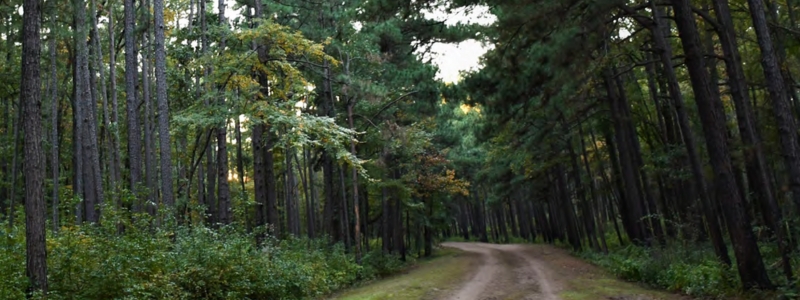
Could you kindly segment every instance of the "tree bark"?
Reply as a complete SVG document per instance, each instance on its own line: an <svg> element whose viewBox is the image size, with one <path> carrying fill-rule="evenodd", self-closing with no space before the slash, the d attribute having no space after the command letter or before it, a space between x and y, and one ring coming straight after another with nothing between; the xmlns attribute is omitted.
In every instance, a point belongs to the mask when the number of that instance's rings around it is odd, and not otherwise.
<svg viewBox="0 0 800 300"><path fill-rule="evenodd" d="M227 112L223 112L224 120L222 124L217 129L217 151L218 193L217 197L218 201L218 222L222 224L230 224L230 194L228 182L228 164L227 141ZM224 0L219 0L218 5L219 20L222 27L227 29L228 24L225 15L226 4ZM224 51L226 47L226 39L224 32L220 44L220 51ZM225 99L220 97L219 103L224 105Z"/></svg>
<svg viewBox="0 0 800 300"><path fill-rule="evenodd" d="M24 13L23 18L22 60L20 94L20 105L25 115L23 122L24 138L24 153L25 201L26 237L26 274L31 284L28 288L28 295L32 296L35 292L40 292L46 297L48 289L47 276L45 232L45 217L44 179L45 169L44 154L42 146L40 55L41 50L40 43L41 1L27 0L23 4Z"/></svg>
<svg viewBox="0 0 800 300"><path fill-rule="evenodd" d="M80 143L82 159L81 174L83 181L83 212L85 221L95 223L99 221L99 205L102 201L102 181L99 161L95 111L95 102L91 91L94 87L90 86L90 79L95 76L89 72L89 54L87 42L88 34L86 20L86 8L83 0L75 0L75 6L76 46L77 50L76 57L76 74L80 79L78 87L80 92L76 99L76 107L79 107L78 121L80 126L76 134L81 136Z"/></svg>
<svg viewBox="0 0 800 300"><path fill-rule="evenodd" d="M630 119L624 119L622 114L623 106L628 105L626 101L617 95L617 92L610 74L607 74L605 79L607 92L609 97L611 114L614 126L614 140L617 147L622 187L625 197L624 204L620 204L626 208L622 211L623 223L627 223L626 230L629 236L634 243L641 245L649 245L651 236L648 234L647 227L643 221L644 213L643 202L640 197L638 186L638 181L633 159L633 153L629 138L630 133L628 131L629 127L626 122L630 122Z"/></svg>
<svg viewBox="0 0 800 300"><path fill-rule="evenodd" d="M254 165L253 164L254 176L255 221L255 226L260 227L266 224L265 205L265 201L267 196L266 185L265 162L263 136L264 129L265 127L263 123L259 123L253 122L251 140L252 144ZM260 234L256 237L259 243L260 243L264 236Z"/></svg>
<svg viewBox="0 0 800 300"><path fill-rule="evenodd" d="M56 39L55 35L51 34L48 47L50 59L51 91L50 89L51 103L51 113L50 117L51 125L51 161L52 183L53 187L52 194L52 221L53 231L57 232L60 224L59 219L59 152L58 129L58 91L57 70ZM52 6L51 25L51 33L56 29L56 19L58 15L56 7L57 2L54 0L47 2Z"/></svg>
<svg viewBox="0 0 800 300"><path fill-rule="evenodd" d="M158 117L161 182L161 201L165 206L170 207L174 206L172 168L171 149L169 127L169 108L167 96L167 87L166 64L164 11L164 0L153 0L155 19L155 63L156 93Z"/></svg>
<svg viewBox="0 0 800 300"><path fill-rule="evenodd" d="M151 215L155 215L157 207L156 196L158 192L156 158L154 147L155 141L153 134L153 115L151 91L151 80L150 75L152 71L151 65L152 55L152 49L151 45L152 35L152 29L150 19L150 0L143 0L140 5L140 9L145 12L141 15L140 26L144 27L142 33L142 81L142 99L144 106L143 124L144 136L144 174L146 186L146 198L145 210Z"/></svg>
<svg viewBox="0 0 800 300"><path fill-rule="evenodd" d="M311 158L312 158L310 149L304 148L304 154L307 170L307 175L310 195L308 201L309 205L307 208L308 217L307 221L308 225L308 234L311 239L315 238L318 226L317 193L315 183L315 173L312 165Z"/></svg>
<svg viewBox="0 0 800 300"><path fill-rule="evenodd" d="M135 15L136 9L134 5L134 0L124 0L124 18L125 28L124 32L125 44L125 61L126 95L128 135L128 154L130 178L130 188L133 192L137 189L141 182L142 173L141 168L141 129L139 125L138 103L136 95L136 86L138 67L136 48L135 29ZM134 211L140 212L143 208L137 201L134 207Z"/></svg>
<svg viewBox="0 0 800 300"><path fill-rule="evenodd" d="M112 176L117 184L113 188L116 208L119 208L121 204L120 189L122 187L121 162L120 136L119 131L118 96L117 98L116 71L117 66L116 59L116 43L113 24L115 24L113 10L109 9L108 14L109 20L108 24L109 46L109 72L110 86L109 86L112 108L111 125L112 137L111 142L113 149L112 151L113 163L111 167Z"/></svg>
<svg viewBox="0 0 800 300"><path fill-rule="evenodd" d="M351 169L351 177L353 189L353 200L355 223L355 253L356 261L359 265L361 262L361 238L360 217L359 204L358 181L357 170L354 165ZM349 126L351 130L355 130L353 116L353 109L356 103L354 99L350 99L346 87L345 88L345 99L349 99L350 102L347 107ZM354 157L357 155L355 139L350 139L350 152ZM345 75L349 77L349 65L350 61L349 56L345 65Z"/></svg>

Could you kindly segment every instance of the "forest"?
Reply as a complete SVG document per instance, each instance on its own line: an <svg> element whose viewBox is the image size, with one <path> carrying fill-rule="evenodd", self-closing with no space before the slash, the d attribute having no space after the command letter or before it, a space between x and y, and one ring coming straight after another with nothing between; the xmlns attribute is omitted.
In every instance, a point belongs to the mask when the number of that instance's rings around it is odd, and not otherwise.
<svg viewBox="0 0 800 300"><path fill-rule="evenodd" d="M800 217L800 146L797 123L800 113L800 32L798 0L365 0L343 1L313 0L0 0L0 221L0 299L316 299L360 282L391 274L433 253L443 241L556 244L622 278L689 295L718 298L747 295L793 298L800 295ZM486 50L477 69L462 72L456 82L445 82L432 58L434 45L478 41ZM448 15L485 8L494 20L489 24L448 20Z"/></svg>

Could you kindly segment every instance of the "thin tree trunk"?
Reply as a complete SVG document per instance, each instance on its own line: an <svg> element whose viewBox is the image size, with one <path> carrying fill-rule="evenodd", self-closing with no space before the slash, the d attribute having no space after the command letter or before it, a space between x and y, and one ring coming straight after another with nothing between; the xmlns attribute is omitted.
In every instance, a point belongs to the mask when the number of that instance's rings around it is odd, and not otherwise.
<svg viewBox="0 0 800 300"><path fill-rule="evenodd" d="M577 227L576 218L572 202L568 194L566 180L563 168L561 164L557 164L552 171L554 175L556 183L556 187L558 190L559 205L561 208L561 212L566 228L567 235L569 242L572 246L574 251L580 251L582 248L580 235ZM501 229L505 229L504 228L501 224Z"/></svg>
<svg viewBox="0 0 800 300"><path fill-rule="evenodd" d="M253 166L254 176L255 220L255 226L260 227L266 224L265 205L265 201L267 196L266 185L265 164L263 136L265 125L262 123L253 123L251 139L252 143L254 164ZM258 242L260 243L264 236L260 234L256 236Z"/></svg>
<svg viewBox="0 0 800 300"><path fill-rule="evenodd" d="M308 182L307 172L304 164L302 164L296 151L293 154L295 163L300 176L303 187L303 191L305 203L306 213L306 222L307 226L306 233L308 237L314 239L311 233L313 225L310 220L313 220L313 210L311 205ZM305 157L305 144L301 150Z"/></svg>
<svg viewBox="0 0 800 300"><path fill-rule="evenodd" d="M77 75L80 79L78 87L79 91L76 103L80 110L78 121L80 125L79 131L75 133L81 137L82 172L80 173L83 178L84 187L83 191L84 201L84 219L89 222L95 223L99 221L99 205L102 200L102 186L101 173L98 154L95 111L95 104L90 79L94 77L89 71L89 50L86 42L88 36L86 20L86 8L83 0L75 0L76 51L76 61Z"/></svg>
<svg viewBox="0 0 800 300"><path fill-rule="evenodd" d="M351 169L351 173L353 190L353 200L355 223L355 253L356 261L359 265L361 262L361 242L360 244L361 237L359 204L358 181L357 170L354 165ZM356 99L349 99L348 90L345 85L344 97L350 102L347 107L349 126L351 130L355 130L353 116L353 109L356 103ZM350 139L350 151L353 156L357 155L356 147L354 139ZM350 58L348 54L345 66L345 76L349 76L349 68Z"/></svg>
<svg viewBox="0 0 800 300"><path fill-rule="evenodd" d="M155 63L156 93L158 117L161 182L161 203L170 208L174 205L172 171L172 165L169 128L169 109L167 97L166 56L165 47L165 34L164 13L164 0L154 0L155 28Z"/></svg>
<svg viewBox="0 0 800 300"><path fill-rule="evenodd" d="M338 166L339 174L340 184L342 195L342 200L341 204L342 212L341 218L342 228L344 233L345 239L345 249L349 252L352 245L351 233L350 226L349 211L347 203L347 191L345 183L345 179L344 166Z"/></svg>
<svg viewBox="0 0 800 300"><path fill-rule="evenodd" d="M73 60L72 71L73 79L72 83L73 87L72 92L73 122L73 186L73 198L77 197L82 198L84 193L83 166L83 158L82 151L83 138L81 133L81 108L78 104L78 99L81 95L83 82L79 65L78 55L73 55ZM84 221L83 212L83 201L78 200L75 207L75 223L78 224ZM76 34L72 41L76 40L77 36ZM74 17L73 19L73 29L74 27ZM12 180L12 190L14 182Z"/></svg>
<svg viewBox="0 0 800 300"><path fill-rule="evenodd" d="M125 47L126 98L128 123L128 153L130 180L130 189L135 192L141 182L142 173L141 168L141 129L139 125L138 103L136 95L136 87L138 64L137 59L135 33L135 13L134 0L124 0ZM138 200L134 206L134 211L141 212L142 207Z"/></svg>
<svg viewBox="0 0 800 300"><path fill-rule="evenodd" d="M147 190L146 197L147 202L145 206L146 211L151 215L155 215L156 211L157 177L157 169L155 163L156 158L154 148L155 140L153 136L153 123L152 119L153 113L152 109L151 84L150 74L152 69L150 64L152 57L151 38L150 6L150 0L145 0L140 4L140 9L144 11L141 18L140 25L145 27L142 33L142 97L144 104L143 126L144 132L144 158L145 166L144 173Z"/></svg>
<svg viewBox="0 0 800 300"><path fill-rule="evenodd" d="M230 193L228 183L228 164L227 141L227 112L222 112L225 117L223 123L217 128L217 161L218 183L218 206L219 204L218 219L221 224L230 224ZM219 0L218 9L220 24L227 29L228 24L225 15L226 4L224 0ZM226 38L223 32L223 36L220 42L220 51L225 51L226 45ZM220 104L224 104L226 99L220 98L219 100Z"/></svg>
<svg viewBox="0 0 800 300"><path fill-rule="evenodd" d="M584 133L582 127L582 122L579 122L578 126L579 132L579 139L582 157L582 160L586 173L589 177L589 185L592 202L589 207L592 211L590 216L597 226L595 233L600 238L602 250L604 253L608 253L608 249L607 242L605 238L605 220L601 217L597 217L598 207L597 205L598 199L596 188L589 162L589 158L587 152L584 139Z"/></svg>
<svg viewBox="0 0 800 300"><path fill-rule="evenodd" d="M577 190L575 191L578 195L578 200L580 203L582 213L580 218L586 232L586 236L593 250L598 251L601 249L597 240L596 230L596 225L594 222L594 213L589 204L586 195L583 184L581 179L580 168L577 155L575 152L571 139L570 139L567 146L571 158L573 178L574 183ZM582 139L582 135L579 135L578 139Z"/></svg>
<svg viewBox="0 0 800 300"><path fill-rule="evenodd" d="M245 187L245 175L246 177L243 161L243 141L241 131L241 127L240 122L238 116L234 118L235 124L235 129L236 146L237 156L236 161L237 167L237 171L241 188L240 194L242 199L248 199L247 191Z"/></svg>
<svg viewBox="0 0 800 300"><path fill-rule="evenodd" d="M266 185L266 213L267 219L266 221L273 230L275 236L280 236L281 233L279 229L280 219L277 204L277 182L275 173L274 156L273 149L277 138L271 131L271 126L265 127L266 145L264 149Z"/></svg>
<svg viewBox="0 0 800 300"><path fill-rule="evenodd" d="M58 91L57 70L56 39L55 35L51 34L48 47L49 48L51 79L51 88L50 92L51 100L51 114L50 118L51 124L51 161L52 165L51 169L52 175L52 221L53 231L57 233L59 226L59 162L58 119ZM48 2L51 6L52 11L50 23L52 33L56 28L56 19L58 15L56 7L57 2L54 0Z"/></svg>
<svg viewBox="0 0 800 300"><path fill-rule="evenodd" d="M230 224L230 194L228 182L228 168L227 145L227 129L224 125L218 128L217 135L217 161L218 197L217 195L218 203L218 222L222 224Z"/></svg>
<svg viewBox="0 0 800 300"><path fill-rule="evenodd" d="M109 23L108 21L109 43L109 67L110 91L112 110L111 125L112 136L111 141L113 149L112 151L113 163L111 167L112 177L117 184L113 188L115 200L115 206L119 209L121 199L119 190L122 186L121 163L120 152L121 154L120 144L118 102L116 90L116 52L114 28L114 15L113 10L109 9L108 12Z"/></svg>
<svg viewBox="0 0 800 300"><path fill-rule="evenodd" d="M104 141L104 157L106 168L110 176L108 181L110 186L116 186L115 178L111 177L111 171L113 163L111 140L110 131L110 118L108 106L108 93L106 85L106 80L105 69L103 65L103 51L100 40L97 17L96 4L96 0L91 0L89 13L91 25L91 41L93 49L94 58L91 62L95 72L99 74L100 84L100 96L102 100L103 112L103 132L102 136ZM108 49L112 51L113 49ZM100 174L102 175L102 170Z"/></svg>
<svg viewBox="0 0 800 300"><path fill-rule="evenodd" d="M317 219L318 221L317 202L317 193L314 179L315 176L311 160L311 152L308 148L304 148L304 154L305 160L307 167L307 173L310 193L308 201L309 207L307 208L308 212L309 219L307 220L308 224L308 233L310 238L315 238L318 226Z"/></svg>
<svg viewBox="0 0 800 300"><path fill-rule="evenodd" d="M614 125L615 141L619 152L619 156L622 186L625 196L625 203L620 205L626 208L623 213L623 223L627 222L629 225L626 226L628 235L634 243L641 245L649 245L650 237L643 219L644 215L644 208L639 194L638 183L633 157L632 148L630 144L627 122L631 119L626 119L621 115L622 107L628 105L624 98L619 97L610 74L605 76L606 87L610 101L612 119Z"/></svg>

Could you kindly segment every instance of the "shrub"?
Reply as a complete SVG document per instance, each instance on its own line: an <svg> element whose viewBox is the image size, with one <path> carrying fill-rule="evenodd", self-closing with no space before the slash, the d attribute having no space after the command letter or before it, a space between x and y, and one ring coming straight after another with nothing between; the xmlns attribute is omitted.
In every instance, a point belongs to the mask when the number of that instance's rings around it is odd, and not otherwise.
<svg viewBox="0 0 800 300"><path fill-rule="evenodd" d="M629 245L612 251L607 255L591 252L583 252L581 256L606 269L618 276L627 280L640 282L666 289L680 292L694 296L702 296L721 297L737 293L739 285L735 271L720 263L712 253L704 249L695 249L678 246L671 246L667 248L647 248Z"/></svg>
<svg viewBox="0 0 800 300"><path fill-rule="evenodd" d="M377 277L381 277L395 273L401 270L405 266L398 256L394 255L386 255L381 252L381 249L373 249L373 250L365 254L362 259L362 263L363 269L361 274L363 279L371 279Z"/></svg>
<svg viewBox="0 0 800 300"><path fill-rule="evenodd" d="M124 234L117 234L116 226L110 222L101 226L84 226L64 227L56 234L50 234L47 239L48 257L49 299L303 299L316 298L352 284L357 280L386 274L399 268L398 260L392 257L384 257L378 251L365 254L363 267L356 264L351 254L346 253L341 245L331 245L325 240L291 239L279 241L270 238L261 246L256 245L254 236L231 227L212 229L200 226L167 226L163 229L127 224ZM5 234L0 249L0 299L23 299L27 283L25 275L24 228L15 228L11 233Z"/></svg>

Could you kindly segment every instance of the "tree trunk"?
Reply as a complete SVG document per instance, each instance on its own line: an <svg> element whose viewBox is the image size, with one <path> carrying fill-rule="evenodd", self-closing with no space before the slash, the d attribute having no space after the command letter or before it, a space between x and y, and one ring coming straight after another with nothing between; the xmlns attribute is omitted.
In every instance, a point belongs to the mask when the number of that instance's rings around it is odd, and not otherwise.
<svg viewBox="0 0 800 300"><path fill-rule="evenodd" d="M354 165L351 169L351 176L353 188L353 200L355 223L355 251L356 261L359 265L361 262L361 236L359 203L358 186L358 177L357 170ZM353 116L353 108L355 105L355 101L351 99L352 103L348 105L348 117L350 129L355 131ZM350 150L353 156L357 155L355 143L355 139L350 139ZM345 98L347 98L347 93L345 93Z"/></svg>
<svg viewBox="0 0 800 300"><path fill-rule="evenodd" d="M143 126L144 132L144 176L147 189L145 210L151 215L155 215L157 208L156 198L157 190L157 169L155 163L156 158L154 148L155 140L153 136L153 116L151 92L151 82L150 75L152 69L150 63L152 59L152 49L151 45L152 35L150 17L150 0L145 0L141 2L140 9L144 11L140 22L144 29L142 33L142 100L144 104Z"/></svg>
<svg viewBox="0 0 800 300"><path fill-rule="evenodd" d="M597 216L598 208L597 202L599 200L596 189L595 181L593 177L589 162L589 158L587 152L584 139L584 133L582 127L582 123L579 122L578 126L579 132L579 138L582 160L586 173L589 177L590 182L589 183L590 193L592 202L589 207L592 211L591 216L590 216L597 225L595 233L600 239L602 250L604 253L608 253L608 249L607 242L605 238L605 219Z"/></svg>
<svg viewBox="0 0 800 300"><path fill-rule="evenodd" d="M615 142L619 155L620 174L625 201L619 205L626 210L621 211L624 225L627 222L626 230L629 236L634 243L641 245L649 245L650 239L646 226L643 220L644 214L643 202L640 197L638 186L638 181L633 159L633 152L630 143L628 130L631 128L626 122L630 122L630 119L625 119L621 113L627 104L625 100L617 95L617 90L614 86L613 80L610 75L606 75L606 87L610 103L612 119L614 124Z"/></svg>
<svg viewBox="0 0 800 300"><path fill-rule="evenodd" d="M113 177L112 170L114 162L111 153L113 152L111 143L110 126L110 114L108 106L108 93L107 93L105 69L103 63L103 51L100 40L97 17L97 8L96 1L91 0L89 14L91 25L91 44L93 57L91 65L95 71L91 74L98 73L100 81L100 96L102 100L103 112L103 117L102 121L103 127L103 132L102 136L104 141L104 159L107 170L109 174L109 178L108 182L110 186L117 186L116 178ZM102 185L102 168L98 168L101 180L99 181ZM96 107L96 98L94 104Z"/></svg>
<svg viewBox="0 0 800 300"><path fill-rule="evenodd" d="M281 233L279 229L280 219L277 204L277 182L275 173L274 156L273 151L277 137L271 132L271 126L266 126L264 132L266 136L266 141L264 149L264 163L266 182L266 221L275 236L280 236Z"/></svg>
<svg viewBox="0 0 800 300"><path fill-rule="evenodd" d="M312 228L310 220L313 220L313 212L311 204L310 197L308 182L307 172L304 164L302 164L296 151L293 151L293 156L303 187L303 193L305 202L306 214L306 220L307 228L306 233L309 238L314 238L311 235ZM298 204L298 222L299 222L300 218L299 205L300 207L300 199L298 194L297 198ZM303 146L301 151L305 156L305 146ZM298 224L298 228L301 226Z"/></svg>
<svg viewBox="0 0 800 300"><path fill-rule="evenodd" d="M676 0L673 4L677 26L683 46L687 65L706 141L710 159L715 175L716 196L723 204L723 209L737 260L737 265L742 282L745 288L772 288L750 225L750 219L746 212L745 206L735 183L728 146L726 141L724 114L715 103L721 99L712 99L708 78L703 63L703 55L699 42L699 35L692 11L688 0Z"/></svg>
<svg viewBox="0 0 800 300"><path fill-rule="evenodd" d="M227 111L223 111L224 121L217 129L217 161L218 183L218 221L222 224L230 224L230 194L228 182L228 164L227 141ZM219 19L220 25L227 29L228 25L225 15L226 4L224 0L219 0L218 5ZM226 45L226 38L223 32L223 36L219 44L219 51L225 51ZM220 97L219 101L224 107L225 99Z"/></svg>
<svg viewBox="0 0 800 300"><path fill-rule="evenodd" d="M307 208L308 220L307 218L308 228L308 234L311 239L315 238L318 226L317 219L318 221L317 200L317 193L314 179L315 175L311 160L311 151L304 147L304 155L306 164L309 189L309 198L306 202L310 204Z"/></svg>
<svg viewBox="0 0 800 300"><path fill-rule="evenodd" d="M255 226L260 227L266 224L265 205L265 201L267 197L267 190L265 163L265 153L263 140L264 124L259 122L258 123L254 122L252 128L251 142L252 142L254 164L253 166L254 176L255 221ZM259 243L263 240L263 235L260 234L256 236Z"/></svg>
<svg viewBox="0 0 800 300"><path fill-rule="evenodd" d="M156 93L158 117L161 182L161 203L170 208L174 206L172 172L172 164L169 128L169 107L167 97L167 86L166 63L165 40L164 7L164 0L153 0L155 19L155 63Z"/></svg>
<svg viewBox="0 0 800 300"><path fill-rule="evenodd" d="M125 46L125 60L126 94L128 138L128 154L130 178L130 189L135 192L141 182L142 171L141 170L141 129L139 125L138 103L136 95L136 85L138 68L137 55L135 46L136 42L135 37L135 15L136 9L134 5L134 0L124 0ZM142 208L138 200L134 206L134 211L141 212Z"/></svg>
<svg viewBox="0 0 800 300"><path fill-rule="evenodd" d="M345 248L349 253L352 244L349 213L347 191L345 183L345 178L344 166L341 165L336 168L339 170L339 178L342 197L341 202L341 211L342 213L340 217L342 229L345 237Z"/></svg>
<svg viewBox="0 0 800 300"><path fill-rule="evenodd" d="M797 126L790 108L790 103L779 62L766 18L764 0L748 0L751 17L761 52L761 63L771 101L780 139L782 154L786 168L789 173L789 183L792 193L792 197L796 209L800 212L800 149L797 138Z"/></svg>
<svg viewBox="0 0 800 300"><path fill-rule="evenodd" d="M793 274L789 257L789 248L786 242L786 233L783 223L783 216L770 186L764 153L759 134L755 125L753 111L747 91L747 85L735 36L733 21L730 14L730 9L727 0L713 1L718 21L720 25L719 37L725 57L726 69L729 78L728 83L733 101L735 105L739 129L742 140L748 179L755 192L756 200L761 206L762 213L766 224L776 235L781 254L784 274L788 280L792 280Z"/></svg>
<svg viewBox="0 0 800 300"><path fill-rule="evenodd" d="M80 143L82 159L81 174L84 186L83 192L84 220L93 223L99 222L99 205L102 200L102 184L97 143L95 109L95 102L91 92L93 88L90 84L90 78L95 75L89 73L89 55L87 41L88 35L86 21L86 8L83 0L75 0L76 46L77 50L76 59L77 76L80 78L78 88L80 92L76 100L76 107L79 107L78 121L80 125L79 131L75 134L81 136Z"/></svg>
<svg viewBox="0 0 800 300"><path fill-rule="evenodd" d="M51 125L51 161L52 183L53 187L52 194L52 221L53 231L57 232L60 225L59 218L59 152L58 129L58 92L56 44L56 36L51 34L48 47L50 59L51 83L51 88L50 92L51 100L51 113L50 117ZM51 33L56 27L56 19L58 15L56 7L57 2L54 0L47 2L52 5L51 26Z"/></svg>
<svg viewBox="0 0 800 300"><path fill-rule="evenodd" d="M222 224L230 224L230 192L228 182L227 131L227 129L224 125L218 128L217 133L217 162L218 196L217 194L218 204L217 221Z"/></svg>
<svg viewBox="0 0 800 300"><path fill-rule="evenodd" d="M118 104L116 78L116 70L117 66L116 59L116 43L113 24L115 24L113 10L109 9L108 12L109 23L108 21L109 51L109 77L110 87L109 85L112 109L111 121L113 125L111 126L112 133L111 138L113 163L111 167L112 177L117 184L111 188L114 191L115 205L118 209L121 205L120 188L122 188L121 160L120 156L121 154L120 144Z"/></svg>
<svg viewBox="0 0 800 300"><path fill-rule="evenodd" d="M662 69L666 76L668 88L678 119L678 123L686 149L694 179L694 189L699 192L700 200L707 222L712 241L716 254L721 261L727 265L731 263L717 218L716 213L710 208L712 201L706 185L706 179L702 169L699 156L690 125L688 116L685 110L682 92L677 79L672 63L672 49L664 35L665 26L662 21L662 9L658 7L653 3L650 7L653 9L655 26L651 31L653 35L654 41L661 57Z"/></svg>
<svg viewBox="0 0 800 300"><path fill-rule="evenodd" d="M20 105L25 117L23 121L24 141L24 152L25 202L26 236L26 274L29 280L28 295L32 297L35 292L40 292L46 297L48 288L47 279L45 230L46 222L44 188L43 184L45 171L44 153L42 146L40 55L40 29L41 1L26 0L23 4L24 13L23 18L22 58L20 94Z"/></svg>
<svg viewBox="0 0 800 300"><path fill-rule="evenodd" d="M382 187L381 190L382 199L381 197L382 209L383 212L381 217L382 221L381 227L382 235L382 249L384 254L388 254L392 250L392 246L391 242L392 236L390 228L392 224L391 219L392 214L388 197L387 187Z"/></svg>
<svg viewBox="0 0 800 300"><path fill-rule="evenodd" d="M241 125L238 116L234 117L235 126L236 152L237 152L236 161L236 166L240 184L241 192L240 190L241 199L248 199L247 191L245 186L246 182L245 183L246 176L243 161L243 140L241 130Z"/></svg>
<svg viewBox="0 0 800 300"><path fill-rule="evenodd" d="M300 237L300 221L299 206L297 190L297 181L292 160L293 155L294 157L294 149L291 149L291 146L287 145L284 153L287 178L286 176L286 199L287 201L286 206L287 220L289 232L296 237Z"/></svg>
<svg viewBox="0 0 800 300"><path fill-rule="evenodd" d="M571 198L569 195L568 190L565 173L561 164L557 164L553 170L556 181L556 185L558 190L558 198L560 198L559 204L564 224L566 227L567 235L569 242L572 246L574 251L578 251L582 250L581 239L573 206Z"/></svg>
<svg viewBox="0 0 800 300"><path fill-rule="evenodd" d="M582 221L584 228L586 232L586 236L589 241L590 245L595 251L599 251L600 249L595 230L596 227L594 221L594 214L589 204L585 194L584 185L581 180L580 169L577 156L574 149L571 139L570 139L567 146L571 160L574 185L578 189L575 191L578 196L578 201L580 201L581 212L582 212L580 220ZM581 139L582 135L577 138Z"/></svg>

